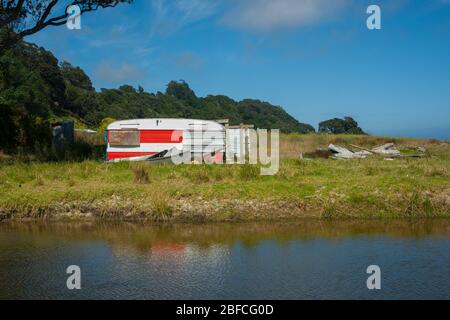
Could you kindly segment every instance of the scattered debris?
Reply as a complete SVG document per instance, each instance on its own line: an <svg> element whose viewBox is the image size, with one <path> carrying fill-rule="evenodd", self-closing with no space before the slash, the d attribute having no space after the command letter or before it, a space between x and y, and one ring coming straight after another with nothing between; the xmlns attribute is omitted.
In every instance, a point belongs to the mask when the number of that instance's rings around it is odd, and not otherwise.
<svg viewBox="0 0 450 320"><path fill-rule="evenodd" d="M394 143L388 143L381 146L371 149L372 152L378 154L388 155L392 157L399 156L400 156L400 152L397 148L396 150Z"/></svg>
<svg viewBox="0 0 450 320"><path fill-rule="evenodd" d="M427 153L427 149L424 147L420 147L420 146L416 148L417 150L417 151L425 153L426 151Z"/></svg>
<svg viewBox="0 0 450 320"><path fill-rule="evenodd" d="M328 148L333 154L332 158L341 159L349 159L358 158L362 159L367 157L367 156L371 154L370 152L364 150L362 151L357 152L353 152L346 148L341 147L330 144Z"/></svg>
<svg viewBox="0 0 450 320"><path fill-rule="evenodd" d="M347 155L351 155L354 153L346 148L337 146L336 146L332 144L331 143L328 147L329 150L335 154Z"/></svg>
<svg viewBox="0 0 450 320"><path fill-rule="evenodd" d="M371 154L373 153L373 152L366 148L352 144L349 144L350 146L358 149L366 151Z"/></svg>
<svg viewBox="0 0 450 320"><path fill-rule="evenodd" d="M413 148L416 150L422 152L419 154L403 154L396 148L394 143L390 142L382 145L371 149L366 148L353 144L349 144L352 148L361 150L356 152L355 152L347 148L330 144L327 149L319 148L315 151L311 153L302 154L301 156L302 160L304 155L309 158L317 158L350 159L364 159L372 155L380 155L387 156L383 159L390 161L394 160L396 158L416 158L427 157L426 149L422 147Z"/></svg>

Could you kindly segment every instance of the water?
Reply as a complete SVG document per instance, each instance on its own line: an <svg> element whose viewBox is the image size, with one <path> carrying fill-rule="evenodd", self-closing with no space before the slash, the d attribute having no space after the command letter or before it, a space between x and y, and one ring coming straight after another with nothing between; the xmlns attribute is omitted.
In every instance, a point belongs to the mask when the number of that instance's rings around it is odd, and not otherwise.
<svg viewBox="0 0 450 320"><path fill-rule="evenodd" d="M77 299L84 298L107 299L285 299L398 299L450 299L450 220L440 220L327 222L307 220L287 223L260 223L152 226L148 225L124 223L0 223L0 299ZM82 290L68 290L66 268L70 265L77 265L81 267ZM373 264L381 267L381 290L368 290L366 267Z"/></svg>

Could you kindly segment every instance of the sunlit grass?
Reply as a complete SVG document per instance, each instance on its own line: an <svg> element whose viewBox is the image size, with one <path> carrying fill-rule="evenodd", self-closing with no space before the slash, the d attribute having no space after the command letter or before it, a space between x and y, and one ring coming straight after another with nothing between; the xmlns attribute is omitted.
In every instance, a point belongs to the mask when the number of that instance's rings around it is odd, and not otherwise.
<svg viewBox="0 0 450 320"><path fill-rule="evenodd" d="M274 176L259 176L259 167L248 165L152 165L144 163L124 163L108 164L98 161L40 163L0 162L0 214L4 217L49 217L76 212L83 216L88 215L115 218L142 218L165 221L180 218L187 219L191 216L202 217L208 220L272 219L310 215L325 218L398 217L448 217L450 205L450 148L448 143L423 140L397 140L398 145L426 146L431 157L418 159L398 159L394 161L386 161L381 158L357 160L301 160L296 156L283 155L278 174ZM330 141L339 141L361 145L367 147L382 143L390 139L353 136L290 135L282 137L282 145L289 141L293 145L292 149L303 148L305 144L325 147Z"/></svg>

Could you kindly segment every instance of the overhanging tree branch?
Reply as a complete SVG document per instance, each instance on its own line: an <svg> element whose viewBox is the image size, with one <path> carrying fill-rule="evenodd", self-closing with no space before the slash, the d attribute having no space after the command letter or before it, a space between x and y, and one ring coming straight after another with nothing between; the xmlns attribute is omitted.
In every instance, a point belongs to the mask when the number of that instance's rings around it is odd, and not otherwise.
<svg viewBox="0 0 450 320"><path fill-rule="evenodd" d="M80 9L80 15L91 11L95 11L101 8L108 8L115 7L121 3L130 3L134 0L79 0L71 1L49 0L0 0L0 51L13 45L25 37L36 33L49 26L60 26L65 24L70 17L67 11L68 7L72 5L78 5ZM64 9L64 12L54 13L58 10ZM64 2L68 5L62 5L58 7L57 5Z"/></svg>

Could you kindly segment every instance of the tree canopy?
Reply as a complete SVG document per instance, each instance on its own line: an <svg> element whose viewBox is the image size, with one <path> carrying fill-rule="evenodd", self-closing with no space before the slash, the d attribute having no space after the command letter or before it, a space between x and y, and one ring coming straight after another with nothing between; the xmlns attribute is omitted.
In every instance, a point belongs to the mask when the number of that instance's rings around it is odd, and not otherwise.
<svg viewBox="0 0 450 320"><path fill-rule="evenodd" d="M62 0L0 0L0 50L4 49L15 44L26 36L36 33L49 26L60 26L66 24L69 17L67 10L70 5L77 5L80 9L80 14L97 10L101 8L115 7L120 3L130 3L134 0L76 0L72 1Z"/></svg>
<svg viewBox="0 0 450 320"><path fill-rule="evenodd" d="M365 132L359 127L357 122L351 117L344 117L344 119L336 118L324 121L319 124L319 133L345 134L365 134Z"/></svg>

